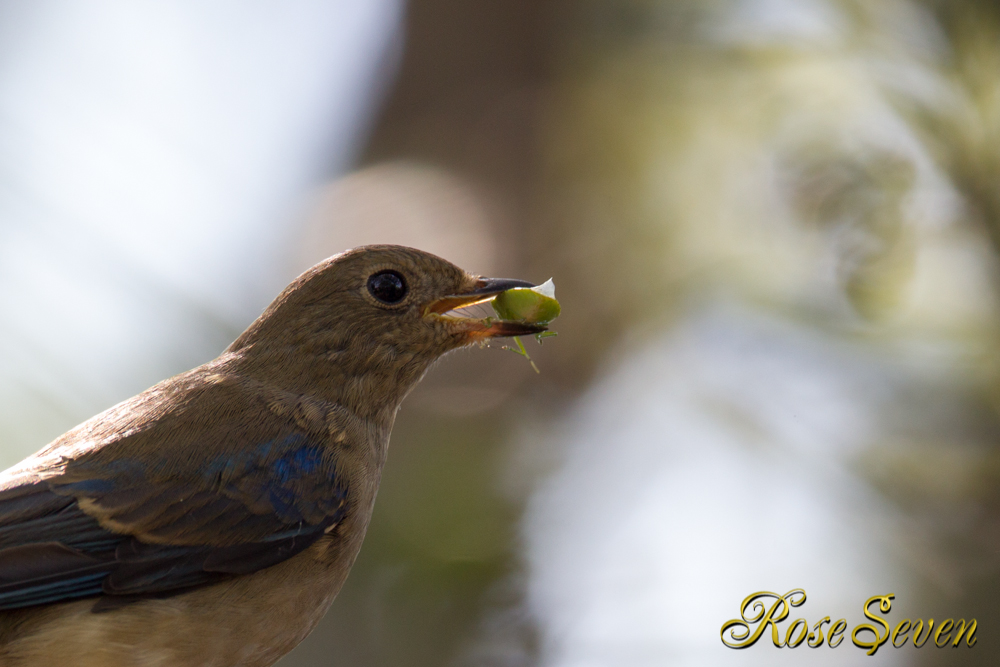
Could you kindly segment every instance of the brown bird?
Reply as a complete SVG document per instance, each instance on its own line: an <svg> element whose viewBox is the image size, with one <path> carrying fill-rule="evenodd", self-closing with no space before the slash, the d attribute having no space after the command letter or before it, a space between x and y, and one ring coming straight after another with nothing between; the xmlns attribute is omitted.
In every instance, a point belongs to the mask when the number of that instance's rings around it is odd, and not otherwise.
<svg viewBox="0 0 1000 667"><path fill-rule="evenodd" d="M394 419L401 401L437 357L457 348L493 337L537 333L545 327L528 323L457 317L449 311L531 283L476 277L431 254L399 246L379 245L354 249L326 260L297 278L229 348L213 361L165 381L81 424L0 476L0 666L73 665L79 667L169 666L256 667L272 664L309 634L337 595L359 551L372 511Z"/></svg>

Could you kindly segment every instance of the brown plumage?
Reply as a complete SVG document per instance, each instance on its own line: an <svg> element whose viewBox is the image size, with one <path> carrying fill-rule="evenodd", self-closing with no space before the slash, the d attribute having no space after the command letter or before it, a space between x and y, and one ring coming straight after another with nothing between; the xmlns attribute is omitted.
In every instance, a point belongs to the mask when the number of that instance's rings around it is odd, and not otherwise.
<svg viewBox="0 0 1000 667"><path fill-rule="evenodd" d="M376 495L393 420L400 402L436 358L451 350L492 336L521 335L542 330L543 326L451 317L446 312L527 282L478 278L431 254L396 246L367 246L330 258L302 275L217 359L159 384L80 425L0 476L0 666L69 665L103 667L162 665L229 667L270 665L301 641L321 618L343 584L361 546Z"/></svg>

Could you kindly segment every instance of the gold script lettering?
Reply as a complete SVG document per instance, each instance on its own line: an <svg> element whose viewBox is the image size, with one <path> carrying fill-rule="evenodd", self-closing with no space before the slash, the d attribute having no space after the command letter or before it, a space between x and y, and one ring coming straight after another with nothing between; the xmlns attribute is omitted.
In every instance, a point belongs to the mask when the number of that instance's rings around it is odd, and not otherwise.
<svg viewBox="0 0 1000 667"><path fill-rule="evenodd" d="M847 624L845 619L838 619L831 628L828 637L828 644L830 648L836 648L843 641L843 637L841 636L847 628Z"/></svg>
<svg viewBox="0 0 1000 667"><path fill-rule="evenodd" d="M805 641L808 631L808 625L805 619L801 618L792 622L786 633L785 640L785 645L791 648L796 648ZM792 638L798 626L801 626L801 632L797 638Z"/></svg>
<svg viewBox="0 0 1000 667"><path fill-rule="evenodd" d="M963 635L967 628L968 632L966 638L967 646L971 647L975 644L977 640L974 635L977 625L976 619L971 619L967 627L964 619L959 619L955 626L956 633L957 633L953 642L953 647L957 647L960 643Z"/></svg>
<svg viewBox="0 0 1000 667"><path fill-rule="evenodd" d="M951 639L951 630L954 624L952 619L945 619L940 625L935 635L934 643L939 648L945 646ZM944 636L942 642L942 634L948 632Z"/></svg>
<svg viewBox="0 0 1000 667"><path fill-rule="evenodd" d="M901 648L907 642L907 635L910 629L911 625L910 619L903 619L895 628L892 635L892 645L896 648ZM898 638L902 636L902 643L897 643Z"/></svg>
<svg viewBox="0 0 1000 667"><path fill-rule="evenodd" d="M826 616L815 624L813 630L809 635L807 642L807 645L812 648L816 648L822 645L824 638L822 627L825 624L830 623L830 617Z"/></svg>
<svg viewBox="0 0 1000 667"><path fill-rule="evenodd" d="M747 648L754 645L759 640L767 626L771 625L772 641L777 648L783 646L776 624L787 617L791 607L798 607L806 601L806 592L802 589L794 589L781 596L773 592L765 591L754 593L743 600L740 607L741 619L732 619L723 624L720 634L723 643L728 647L738 649ZM774 601L768 609L762 600L773 597ZM758 623L752 634L750 627ZM728 642L726 635L727 630L730 634Z"/></svg>
<svg viewBox="0 0 1000 667"><path fill-rule="evenodd" d="M913 626L913 645L918 648L922 647L929 637L930 637L933 630L934 623L934 619L929 619L927 625L927 634L918 644L918 639L922 630L923 624L922 619L917 619Z"/></svg>
<svg viewBox="0 0 1000 667"><path fill-rule="evenodd" d="M873 624L864 624L856 626L852 632L851 638L853 643L860 648L867 648L869 656L874 655L877 650L888 638L890 634L888 623L879 616L872 614L869 609L870 605L877 602L882 613L888 613L891 608L891 600L895 597L893 593L881 596L873 596L864 603L864 614L868 619L878 622L884 629L884 634L880 634L879 630ZM858 638L861 632L871 632L874 636L871 642Z"/></svg>

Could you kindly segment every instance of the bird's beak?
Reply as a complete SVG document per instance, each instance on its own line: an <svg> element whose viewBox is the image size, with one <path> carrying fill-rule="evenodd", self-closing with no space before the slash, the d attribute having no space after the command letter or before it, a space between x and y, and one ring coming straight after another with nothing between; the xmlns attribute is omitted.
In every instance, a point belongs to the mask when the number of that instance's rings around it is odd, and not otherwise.
<svg viewBox="0 0 1000 667"><path fill-rule="evenodd" d="M548 328L544 325L518 321L507 321L492 317L476 319L452 312L478 304L490 301L502 292L515 288L530 288L536 285L526 281L513 279L479 278L470 291L443 297L432 302L425 307L423 316L444 319L456 332L463 334L474 340L497 337L529 335L544 332Z"/></svg>

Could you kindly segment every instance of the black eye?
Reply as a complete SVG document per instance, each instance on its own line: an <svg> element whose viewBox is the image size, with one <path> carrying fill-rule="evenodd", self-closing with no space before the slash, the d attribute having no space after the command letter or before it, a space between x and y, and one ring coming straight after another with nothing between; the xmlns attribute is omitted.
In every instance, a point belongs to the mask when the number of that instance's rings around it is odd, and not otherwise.
<svg viewBox="0 0 1000 667"><path fill-rule="evenodd" d="M407 292L407 287L402 275L395 271L388 270L374 274L369 277L367 284L368 290L375 298L384 303L391 304L397 303L403 299Z"/></svg>

